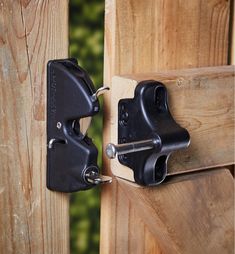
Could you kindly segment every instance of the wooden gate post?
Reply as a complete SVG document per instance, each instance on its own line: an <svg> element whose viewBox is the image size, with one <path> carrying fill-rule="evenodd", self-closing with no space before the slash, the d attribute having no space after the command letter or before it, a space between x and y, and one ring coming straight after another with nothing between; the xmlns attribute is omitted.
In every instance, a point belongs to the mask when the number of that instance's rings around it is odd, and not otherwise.
<svg viewBox="0 0 235 254"><path fill-rule="evenodd" d="M49 59L67 57L68 47L68 1L60 0L40 1L34 0L2 0L0 4L0 252L23 254L33 253L64 254L69 253L69 225L68 196L64 194L54 193L46 189L46 122L46 64Z"/></svg>
<svg viewBox="0 0 235 254"><path fill-rule="evenodd" d="M104 76L105 84L112 87L111 78L116 75L144 73L210 66L224 65L228 64L229 44L229 36L232 0L184 0L180 1L162 0L145 1L141 0L106 0L105 21L105 41ZM113 184L109 186L104 186L102 190L101 207L101 245L100 249L102 254L115 253L160 253L158 241L150 231L134 206L134 201L125 193L130 193L128 186L119 182L114 179ZM114 103L110 98L110 94L106 94L104 102L105 121L104 126L104 146L111 141L111 108ZM104 156L104 171L111 174L109 160Z"/></svg>

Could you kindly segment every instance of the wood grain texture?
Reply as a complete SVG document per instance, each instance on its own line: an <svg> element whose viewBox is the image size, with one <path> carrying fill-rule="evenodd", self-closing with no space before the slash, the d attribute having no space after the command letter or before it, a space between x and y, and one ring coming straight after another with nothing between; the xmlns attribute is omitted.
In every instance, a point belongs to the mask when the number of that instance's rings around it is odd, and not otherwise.
<svg viewBox="0 0 235 254"><path fill-rule="evenodd" d="M211 0L207 1L201 0L186 1L156 0L147 1L137 0L120 0L116 2L116 14L117 26L115 31L116 41L117 42L115 55L119 64L116 69L116 73L130 73L147 72L159 70L179 69L184 68L219 65L225 64L227 60L227 56L229 20L229 1L223 0Z"/></svg>
<svg viewBox="0 0 235 254"><path fill-rule="evenodd" d="M158 241L152 233L148 228L145 223L136 211L126 194L120 186L116 181L114 178L114 182L110 185L103 185L103 195L107 195L110 194L110 189L114 192L111 194L117 198L112 200L112 207L110 203L110 207L112 210L108 215L106 212L106 218L103 218L101 227L102 231L105 228L110 228L110 234L105 233L101 234L101 249L100 253L110 253L109 250L112 250L112 253L130 253L141 254L145 253L152 254L162 254L161 250L159 246ZM106 192L105 188L109 188ZM112 185L115 188L110 188Z"/></svg>
<svg viewBox="0 0 235 254"><path fill-rule="evenodd" d="M141 81L146 80L155 80L164 83L168 89L169 101L169 108L176 122L188 130L190 134L191 140L189 148L173 153L170 157L168 164L168 173L173 174L181 172L199 170L233 164L235 159L234 156L234 117L234 96L235 83L234 85L235 75L234 66L224 66L222 67L213 67L189 69L177 71L171 71L148 74L139 74L122 77L117 76L113 78L111 100L112 100L111 113L111 143L117 144L118 139L117 135L118 123L118 103L120 99L127 98L133 98L136 85ZM134 182L133 171L119 163L118 159L111 160L111 169L114 175L133 181Z"/></svg>
<svg viewBox="0 0 235 254"><path fill-rule="evenodd" d="M228 40L229 18L228 16L230 1L224 0L183 0L179 1L163 0L152 0L148 1L136 0L105 0L105 45L104 68L104 83L112 88L111 79L114 75L130 74L140 72L152 72L173 69L223 65L227 64L228 54ZM118 194L117 190L118 184L115 179L110 186L103 186L102 190L101 207L101 234L100 251L102 254L117 253L115 247L120 242L114 224L118 210L122 203L117 204ZM110 143L110 136L111 98L110 93L104 96L104 144ZM104 174L111 174L110 165L109 161L104 155L103 160ZM129 199L128 203L135 202ZM128 235L123 229L123 234Z"/></svg>
<svg viewBox="0 0 235 254"><path fill-rule="evenodd" d="M157 240L152 233L145 224L145 223L139 215L136 210L129 201L128 197L121 187L118 184L117 193L117 206L116 221L113 222L117 233L116 236L115 253L131 253L140 254L147 253L152 254L157 253L162 254L158 244Z"/></svg>
<svg viewBox="0 0 235 254"><path fill-rule="evenodd" d="M135 210L144 221L149 230L159 241L163 253L177 253L181 254L192 253L208 253L229 254L233 253L234 241L234 198L233 194L234 188L234 180L228 169L222 169L211 172L199 174L183 179L178 178L178 182L165 184L155 188L137 188L130 185L125 181L119 180L121 188L127 197L132 201L131 203Z"/></svg>
<svg viewBox="0 0 235 254"><path fill-rule="evenodd" d="M230 20L230 39L229 44L230 54L229 58L230 60L230 64L235 65L235 6L234 1L235 0L231 1L230 14L230 16L232 20Z"/></svg>
<svg viewBox="0 0 235 254"><path fill-rule="evenodd" d="M64 194L51 192L46 189L46 69L46 63L50 59L67 57L68 43L68 2L63 0L41 1L23 1L3 0L0 4L0 125L0 215L0 253L14 253L21 254L36 253L69 253L69 203L68 196Z"/></svg>

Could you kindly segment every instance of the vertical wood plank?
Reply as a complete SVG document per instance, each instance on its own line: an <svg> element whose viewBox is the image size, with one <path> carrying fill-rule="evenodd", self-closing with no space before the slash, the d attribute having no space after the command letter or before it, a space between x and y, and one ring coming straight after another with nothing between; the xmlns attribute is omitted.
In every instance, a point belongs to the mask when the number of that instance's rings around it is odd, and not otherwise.
<svg viewBox="0 0 235 254"><path fill-rule="evenodd" d="M68 43L68 2L63 0L41 1L25 1L1 0L0 5L0 125L0 231L0 248L2 253L15 253L19 254L36 253L69 253L69 231L68 196L64 194L51 192L46 189L46 82L46 64L49 59L67 57Z"/></svg>
<svg viewBox="0 0 235 254"><path fill-rule="evenodd" d="M123 190L119 184L117 187L117 212L116 217L113 217L113 225L116 232L116 236L115 240L112 244L115 249L115 253L133 253L138 254L149 253L161 253L158 245L157 240L154 236L150 231L138 214L135 209L130 202L126 194Z"/></svg>
<svg viewBox="0 0 235 254"><path fill-rule="evenodd" d="M145 242L145 235L151 234L145 226L145 225L136 212L135 208L132 206L131 205L129 216L129 237L130 241L129 242L129 253L133 253L138 254L146 253L146 247L148 247L147 243L146 245Z"/></svg>
<svg viewBox="0 0 235 254"><path fill-rule="evenodd" d="M230 22L230 34L231 32L230 37L230 45L228 46L230 46L229 50L230 48L230 57L229 55L230 60L230 64L235 65L235 7L234 0L231 1L230 10L230 16L232 20Z"/></svg>
<svg viewBox="0 0 235 254"><path fill-rule="evenodd" d="M230 1L224 0L190 0L173 1L169 0L153 0L149 1L135 0L106 0L105 15L105 46L104 69L104 82L111 87L111 79L113 75L131 74L139 72L149 72L173 69L188 68L208 66L223 65L227 64L228 52L229 8ZM119 208L116 202L118 198L116 180L112 185L103 187L102 193L101 210L101 243L100 247L101 253L115 253L115 246L118 242L113 224ZM110 95L106 94L104 102L104 147L110 140L110 110L111 106ZM104 173L111 174L109 162L104 155Z"/></svg>
<svg viewBox="0 0 235 254"><path fill-rule="evenodd" d="M128 253L143 254L143 253L148 254L160 254L162 253L158 244L158 241L152 232L150 232L148 227L147 227L145 223L139 215L133 205L131 205L129 217L129 244Z"/></svg>
<svg viewBox="0 0 235 254"><path fill-rule="evenodd" d="M113 59L115 66L115 74L140 73L162 70L176 69L207 66L220 65L226 64L227 59L229 20L229 2L225 0L211 0L207 1L201 0L186 1L156 0L149 1L135 0L116 0L116 20L116 26L113 32L115 37L115 55Z"/></svg>
<svg viewBox="0 0 235 254"><path fill-rule="evenodd" d="M129 234L123 234L123 232L129 232L129 226L130 207L131 209L130 204L126 195L120 188L118 185L117 200L117 205L119 208L117 214L116 225L115 229L117 233L116 236L116 242L115 249L116 253L128 253L129 245Z"/></svg>
<svg viewBox="0 0 235 254"><path fill-rule="evenodd" d="M147 227L145 225L145 238L144 236L145 244L145 251L143 252L139 252L142 254L142 253L149 254L163 254L163 253L160 248L158 244L157 245L157 241L153 234L149 231Z"/></svg>

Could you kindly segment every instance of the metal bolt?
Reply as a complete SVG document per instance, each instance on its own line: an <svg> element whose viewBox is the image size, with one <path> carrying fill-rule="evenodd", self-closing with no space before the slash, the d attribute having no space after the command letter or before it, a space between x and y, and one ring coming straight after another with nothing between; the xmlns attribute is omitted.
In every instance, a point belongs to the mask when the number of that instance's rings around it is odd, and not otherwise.
<svg viewBox="0 0 235 254"><path fill-rule="evenodd" d="M108 144L106 148L106 154L108 157L108 158L112 159L119 155L123 155L125 154L143 151L152 149L157 148L160 146L160 142L158 138L153 138L155 139L143 140L134 142L115 145L111 143Z"/></svg>
<svg viewBox="0 0 235 254"><path fill-rule="evenodd" d="M58 129L61 129L62 125L61 122L57 122L57 125L56 125Z"/></svg>

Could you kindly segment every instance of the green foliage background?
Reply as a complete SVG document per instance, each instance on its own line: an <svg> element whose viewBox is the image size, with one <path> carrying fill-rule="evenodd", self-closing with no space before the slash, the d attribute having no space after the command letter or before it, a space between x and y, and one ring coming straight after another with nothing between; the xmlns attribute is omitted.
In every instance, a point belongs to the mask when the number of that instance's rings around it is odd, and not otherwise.
<svg viewBox="0 0 235 254"><path fill-rule="evenodd" d="M74 57L78 59L79 65L88 71L96 87L100 86L102 84L103 74L103 39L104 17L104 0L92 0L88 1L80 0L70 0L70 57ZM88 191L71 194L70 209L70 230L71 254L79 253L80 254L94 254L99 253L99 235L100 199L100 192L99 188L94 188ZM101 169L102 137L102 111L99 115L94 117L92 123L91 127L88 132L88 135L93 138L93 141L99 149L99 156L98 163Z"/></svg>

